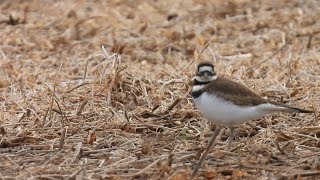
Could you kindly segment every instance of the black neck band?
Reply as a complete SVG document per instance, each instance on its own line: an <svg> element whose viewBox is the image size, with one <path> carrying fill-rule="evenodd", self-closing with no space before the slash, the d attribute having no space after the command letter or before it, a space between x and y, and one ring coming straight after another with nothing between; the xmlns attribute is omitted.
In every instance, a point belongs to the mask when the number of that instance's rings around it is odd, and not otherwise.
<svg viewBox="0 0 320 180"><path fill-rule="evenodd" d="M207 81L203 82L199 81L196 79L194 79L193 85L202 85L210 83L212 81Z"/></svg>
<svg viewBox="0 0 320 180"><path fill-rule="evenodd" d="M192 94L191 94L193 98L198 98L203 92L203 91L201 88L200 90L194 91L192 91ZM197 80L198 79L194 79L193 86L200 85L204 85L210 83L211 81L202 82Z"/></svg>

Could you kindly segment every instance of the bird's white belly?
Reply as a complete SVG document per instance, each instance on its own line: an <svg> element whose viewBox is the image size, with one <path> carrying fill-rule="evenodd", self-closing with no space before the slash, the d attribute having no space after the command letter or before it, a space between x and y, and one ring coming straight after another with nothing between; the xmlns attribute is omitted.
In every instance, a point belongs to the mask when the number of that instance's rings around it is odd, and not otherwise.
<svg viewBox="0 0 320 180"><path fill-rule="evenodd" d="M217 124L229 126L235 126L250 120L258 119L269 113L270 113L270 108L274 108L274 105L270 104L264 104L256 106L237 106L230 102L216 96L203 92L198 98L194 99L196 106L206 119L210 120Z"/></svg>

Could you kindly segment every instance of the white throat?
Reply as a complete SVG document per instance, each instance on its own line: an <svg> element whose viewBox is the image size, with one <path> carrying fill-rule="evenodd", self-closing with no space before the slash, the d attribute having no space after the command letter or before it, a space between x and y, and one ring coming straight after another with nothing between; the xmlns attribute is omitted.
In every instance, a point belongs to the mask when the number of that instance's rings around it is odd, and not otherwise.
<svg viewBox="0 0 320 180"><path fill-rule="evenodd" d="M205 84L201 84L203 85L194 85L192 88L192 92L196 92L202 89L207 85Z"/></svg>
<svg viewBox="0 0 320 180"><path fill-rule="evenodd" d="M197 76L195 76L195 79L199 82L208 82L213 81L217 79L217 75L215 75L213 76L207 77L205 78Z"/></svg>

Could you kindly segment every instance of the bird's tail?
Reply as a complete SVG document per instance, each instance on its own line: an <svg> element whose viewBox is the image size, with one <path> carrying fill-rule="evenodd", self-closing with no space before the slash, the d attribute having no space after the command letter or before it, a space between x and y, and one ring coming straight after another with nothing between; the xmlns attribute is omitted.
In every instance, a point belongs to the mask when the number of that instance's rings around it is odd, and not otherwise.
<svg viewBox="0 0 320 180"><path fill-rule="evenodd" d="M293 107L289 105L284 104L276 102L268 102L279 107L282 107L278 109L280 110L278 111L288 112L303 113L314 113L314 111L310 110L301 109L299 108Z"/></svg>
<svg viewBox="0 0 320 180"><path fill-rule="evenodd" d="M288 112L305 113L314 113L314 111L302 109L293 107L288 107L287 110L288 108Z"/></svg>

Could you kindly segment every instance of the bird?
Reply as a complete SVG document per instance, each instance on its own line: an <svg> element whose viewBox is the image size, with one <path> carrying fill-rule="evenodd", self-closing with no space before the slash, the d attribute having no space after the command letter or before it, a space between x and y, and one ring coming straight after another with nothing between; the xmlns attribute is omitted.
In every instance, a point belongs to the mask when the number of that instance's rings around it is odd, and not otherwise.
<svg viewBox="0 0 320 180"><path fill-rule="evenodd" d="M198 162L196 166L195 166L191 175L191 179L194 177L203 162L215 140L219 134L223 126L230 127L230 133L227 148L229 151L235 135L235 128L243 123L261 118L268 114L276 112L303 113L313 113L313 111L301 109L284 104L265 99L255 93L245 86L229 79L218 76L212 63L208 61L198 63L195 76L193 80L193 85L191 94L196 107L207 120L211 121L217 125L217 127L212 136L205 151Z"/></svg>

